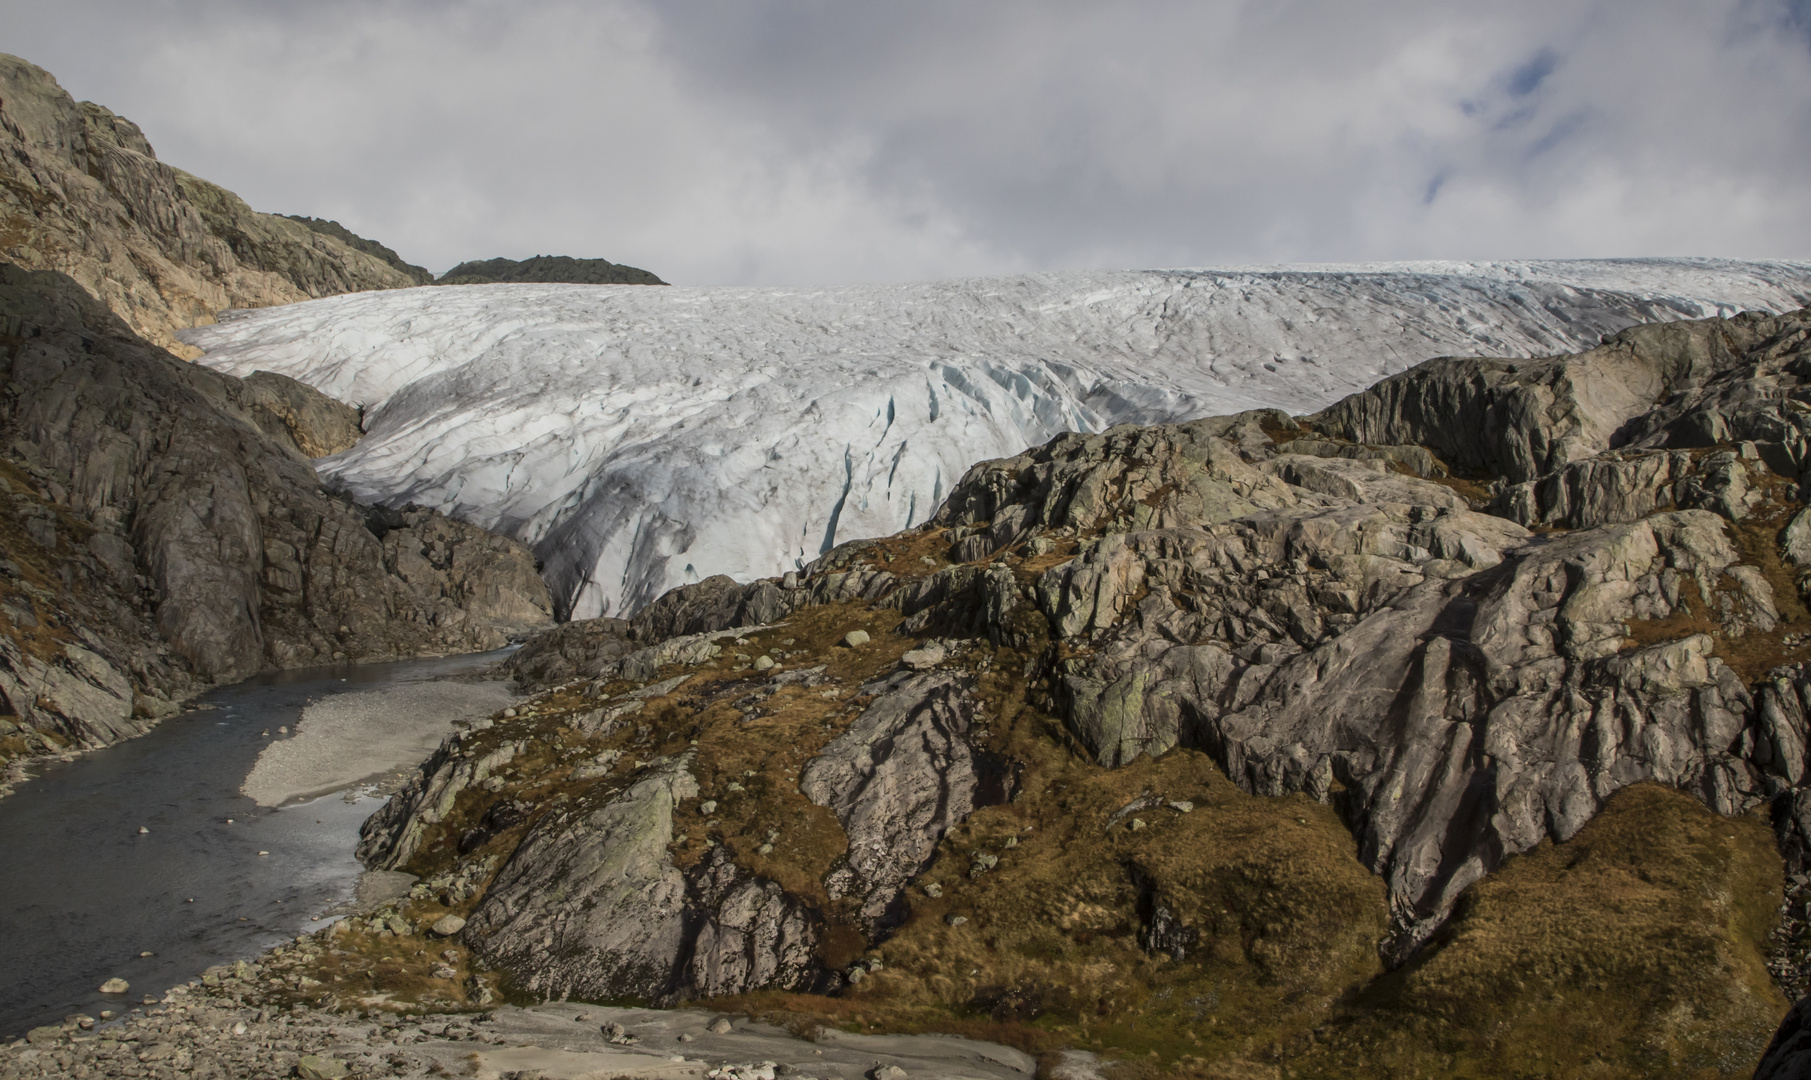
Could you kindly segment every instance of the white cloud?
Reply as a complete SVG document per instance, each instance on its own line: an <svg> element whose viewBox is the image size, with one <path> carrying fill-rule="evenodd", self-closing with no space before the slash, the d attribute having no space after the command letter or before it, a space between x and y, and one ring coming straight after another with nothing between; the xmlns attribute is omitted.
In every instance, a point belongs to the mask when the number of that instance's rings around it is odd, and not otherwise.
<svg viewBox="0 0 1811 1080"><path fill-rule="evenodd" d="M1811 257L1811 46L1798 0L1365 4L1302 0L1238 3L919 2L911 5L623 0L395 0L389 3L132 0L0 0L1 46L49 68L73 91L140 121L165 159L231 187L261 209L332 216L438 270L462 258L547 252L609 256L688 283L791 283L936 277L1017 269L1293 260L1673 254Z"/></svg>

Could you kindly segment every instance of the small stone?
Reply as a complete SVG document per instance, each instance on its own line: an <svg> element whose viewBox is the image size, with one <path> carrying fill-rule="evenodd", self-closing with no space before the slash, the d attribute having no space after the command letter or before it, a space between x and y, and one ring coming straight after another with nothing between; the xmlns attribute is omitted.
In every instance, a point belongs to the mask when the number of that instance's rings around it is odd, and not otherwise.
<svg viewBox="0 0 1811 1080"><path fill-rule="evenodd" d="M757 850L758 854L765 856L772 854L774 847L772 843L763 843Z"/></svg>
<svg viewBox="0 0 1811 1080"><path fill-rule="evenodd" d="M715 800L706 800L701 802L698 808L700 814L707 816L713 814L717 811L718 805Z"/></svg>
<svg viewBox="0 0 1811 1080"><path fill-rule="evenodd" d="M231 1028L231 1033L236 1036L242 1036L248 1033L249 1029L245 1022L241 1021L236 1021Z"/></svg>
<svg viewBox="0 0 1811 1080"><path fill-rule="evenodd" d="M148 834L150 830L146 827L142 826L137 829L137 833L141 835Z"/></svg>
<svg viewBox="0 0 1811 1080"><path fill-rule="evenodd" d="M47 1025L31 1029L26 1036L26 1040L30 1045L37 1046L52 1044L62 1037L63 1030L60 1026L52 1025Z"/></svg>
<svg viewBox="0 0 1811 1080"><path fill-rule="evenodd" d="M111 1010L101 1010L98 1014L98 1018L103 1021L109 1021L115 1018L115 1013Z"/></svg>
<svg viewBox="0 0 1811 1080"><path fill-rule="evenodd" d="M894 1065L884 1065L876 1068L869 1073L872 1080L907 1080L909 1074L904 1070Z"/></svg>
<svg viewBox="0 0 1811 1080"><path fill-rule="evenodd" d="M923 885L922 890L927 897L934 898L940 898L944 892L939 882L931 882Z"/></svg>
<svg viewBox="0 0 1811 1080"><path fill-rule="evenodd" d="M850 969L847 975L848 982L852 985L859 984L866 976L866 970L862 967L858 965Z"/></svg>
<svg viewBox="0 0 1811 1080"><path fill-rule="evenodd" d="M847 633L842 640L844 645L850 648L857 648L866 644L870 641L870 635L864 630L856 629Z"/></svg>
<svg viewBox="0 0 1811 1080"><path fill-rule="evenodd" d="M1002 846L1007 849L1015 848L1018 844L1018 838L1015 836L1009 836L1004 842Z"/></svg>
<svg viewBox="0 0 1811 1080"><path fill-rule="evenodd" d="M175 1044L166 1042L152 1043L137 1054L137 1059L142 1062L153 1062L165 1060L176 1055L178 1048ZM342 1072L339 1076L345 1076Z"/></svg>
<svg viewBox="0 0 1811 1080"><path fill-rule="evenodd" d="M1131 820L1130 827L1131 831L1138 831L1144 829L1148 824L1140 818L1135 817Z"/></svg>
<svg viewBox="0 0 1811 1080"><path fill-rule="evenodd" d="M302 1055L295 1067L295 1075L303 1080L343 1080L349 1073L348 1065L340 1059L322 1055Z"/></svg>
<svg viewBox="0 0 1811 1080"><path fill-rule="evenodd" d="M920 671L930 669L943 662L946 657L945 649L933 641L903 654L900 662L910 670Z"/></svg>
<svg viewBox="0 0 1811 1080"><path fill-rule="evenodd" d="M129 990L129 983L125 980L117 977L106 980L99 988L99 992L107 994L123 994Z"/></svg>
<svg viewBox="0 0 1811 1080"><path fill-rule="evenodd" d="M717 1034L725 1034L729 1033L733 1030L733 1026L730 1020L725 1017L719 1017L710 1024L707 1029L710 1033Z"/></svg>
<svg viewBox="0 0 1811 1080"><path fill-rule="evenodd" d="M278 727L278 734L285 735L289 734L289 729L286 725Z"/></svg>
<svg viewBox="0 0 1811 1080"><path fill-rule="evenodd" d="M261 850L256 853L260 856L268 856L270 853L266 850Z"/></svg>
<svg viewBox="0 0 1811 1080"><path fill-rule="evenodd" d="M1176 800L1168 803L1169 807L1181 813L1186 814L1192 812L1194 805L1191 801L1183 800Z"/></svg>
<svg viewBox="0 0 1811 1080"><path fill-rule="evenodd" d="M969 920L964 916L951 914L945 917L946 924L952 927L959 927L963 925Z"/></svg>
<svg viewBox="0 0 1811 1080"><path fill-rule="evenodd" d="M695 1037L688 1033L681 1033L676 1036L676 1041L683 1043L694 1041Z"/></svg>
<svg viewBox="0 0 1811 1080"><path fill-rule="evenodd" d="M451 913L442 917L433 924L431 928L434 934L444 937L449 937L460 932L466 924L466 919Z"/></svg>
<svg viewBox="0 0 1811 1080"><path fill-rule="evenodd" d="M506 718L515 718L517 715L517 711L512 707L503 709L503 716Z"/></svg>
<svg viewBox="0 0 1811 1080"><path fill-rule="evenodd" d="M760 672L768 671L776 666L776 662L769 656L765 654L756 658L753 662L753 669Z"/></svg>

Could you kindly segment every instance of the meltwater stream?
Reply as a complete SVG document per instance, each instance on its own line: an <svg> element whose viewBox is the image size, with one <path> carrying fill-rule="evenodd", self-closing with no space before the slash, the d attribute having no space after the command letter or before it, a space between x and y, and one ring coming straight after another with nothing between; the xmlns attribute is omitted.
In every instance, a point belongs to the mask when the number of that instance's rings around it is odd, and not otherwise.
<svg viewBox="0 0 1811 1080"><path fill-rule="evenodd" d="M305 704L332 694L467 672L494 663L500 653L373 665L348 665L271 674L209 692L196 703L214 707L172 717L146 735L68 762L49 764L0 803L0 1039L78 1012L126 1009L219 963L251 957L266 946L301 932L325 906L350 896L360 868L353 857L359 827L381 802L339 793L276 810L260 809L238 790L261 750L283 725L294 727ZM99 994L102 981L124 977L132 987L125 996Z"/></svg>

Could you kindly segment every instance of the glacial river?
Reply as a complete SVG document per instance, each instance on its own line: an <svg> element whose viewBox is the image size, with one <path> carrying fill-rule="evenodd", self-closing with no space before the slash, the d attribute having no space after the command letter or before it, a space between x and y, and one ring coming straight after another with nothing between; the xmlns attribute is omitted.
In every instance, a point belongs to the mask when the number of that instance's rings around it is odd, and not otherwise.
<svg viewBox="0 0 1811 1080"><path fill-rule="evenodd" d="M0 1039L77 1012L124 1011L213 965L246 957L312 926L323 909L350 897L360 868L352 856L360 826L381 801L351 791L273 810L259 808L238 790L261 750L282 726L294 726L305 704L332 694L448 675L492 664L500 653L375 665L349 665L270 674L209 692L196 701L210 707L171 718L146 735L67 762L46 765L0 804ZM116 976L131 983L127 995L101 995L98 986Z"/></svg>

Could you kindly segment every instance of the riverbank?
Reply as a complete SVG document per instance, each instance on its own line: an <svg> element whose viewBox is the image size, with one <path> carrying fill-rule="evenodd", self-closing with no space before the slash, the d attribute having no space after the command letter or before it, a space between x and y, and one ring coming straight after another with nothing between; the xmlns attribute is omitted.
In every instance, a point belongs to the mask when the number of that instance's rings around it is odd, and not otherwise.
<svg viewBox="0 0 1811 1080"><path fill-rule="evenodd" d="M306 706L291 736L268 744L241 786L242 793L264 808L342 790L400 768L412 767L430 754L457 723L481 717L508 705L516 696L505 682L464 678L394 685L375 690L342 694Z"/></svg>
<svg viewBox="0 0 1811 1080"><path fill-rule="evenodd" d="M779 1076L839 1080L872 1077L953 1080L1031 1080L1040 1062L1006 1046L946 1036L871 1036L824 1030L804 1039L774 1025L698 1009L654 1010L557 1003L474 1012L406 1016L387 1014L352 1015L297 1005L291 1009L236 1004L201 986L182 986L165 995L158 1005L108 1023L83 1015L37 1029L0 1049L0 1076L21 1080L188 1076L203 1080L275 1080L300 1076L322 1078L535 1077L539 1080L752 1080ZM1063 1080L1100 1080L1090 1056L1075 1054L1045 1072Z"/></svg>
<svg viewBox="0 0 1811 1080"><path fill-rule="evenodd" d="M460 681L496 664L496 653L272 674L206 692L189 711L166 719L145 735L66 758L39 758L32 779L0 806L0 945L0 1039L75 1013L110 1007L97 988L109 978L124 977L136 988L160 990L221 962L250 957L321 923L314 920L352 899L361 868L353 856L361 824L380 803L373 796L400 783L416 759L347 791L273 808L260 807L240 790L263 753L306 713L338 699L396 689L400 700L423 700L417 690L447 680L469 691ZM366 756L356 770L362 776L383 768L383 759Z"/></svg>
<svg viewBox="0 0 1811 1080"><path fill-rule="evenodd" d="M321 707L315 733L298 726L298 737L271 744L282 748L256 778L246 777L246 794L265 807L310 797L375 779L387 771L410 768L434 748L454 723L500 708L512 698L505 686L469 675L441 684L445 690L416 695L399 695L387 703L375 698L363 702L363 709ZM212 708L205 699L236 686L285 679L324 677L321 673L365 669L379 670L401 663L428 662L460 664L475 656L487 667L502 650L485 653L423 656L410 660L334 665L328 668L271 670L238 682L196 689L172 702L178 709L148 720L143 729L127 737L96 746L74 744L56 732L23 726L15 717L0 717L0 802L51 764L66 764L149 735L167 721ZM360 754L369 754L382 764L364 766Z"/></svg>

